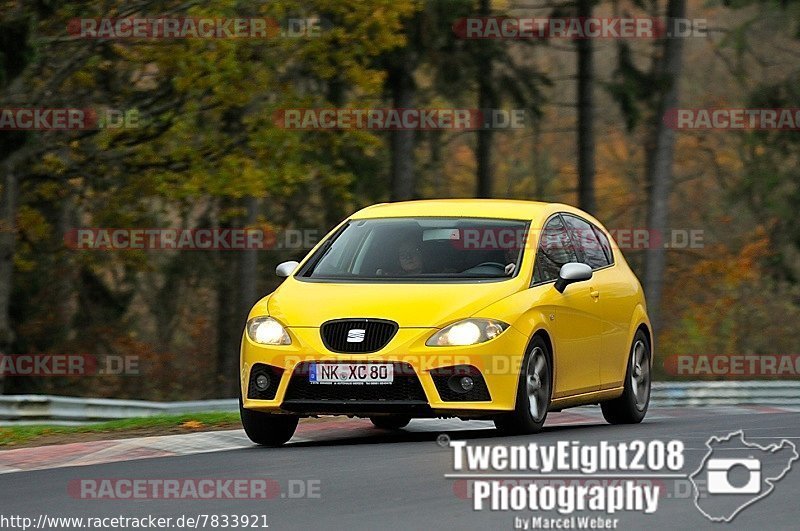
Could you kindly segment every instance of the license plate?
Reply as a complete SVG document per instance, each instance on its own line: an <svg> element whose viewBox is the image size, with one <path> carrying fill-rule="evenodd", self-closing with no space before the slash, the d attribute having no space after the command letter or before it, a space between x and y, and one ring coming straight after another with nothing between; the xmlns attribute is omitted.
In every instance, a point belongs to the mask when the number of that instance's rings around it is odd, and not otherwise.
<svg viewBox="0 0 800 531"><path fill-rule="evenodd" d="M347 384L364 385L369 384L374 385L391 384L393 380L393 364L359 364L337 363L316 363L310 365L309 382L319 384Z"/></svg>

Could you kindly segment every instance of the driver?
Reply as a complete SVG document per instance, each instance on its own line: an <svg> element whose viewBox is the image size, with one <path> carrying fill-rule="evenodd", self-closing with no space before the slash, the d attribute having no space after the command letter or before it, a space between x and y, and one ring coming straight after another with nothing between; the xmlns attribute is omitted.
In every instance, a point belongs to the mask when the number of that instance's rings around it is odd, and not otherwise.
<svg viewBox="0 0 800 531"><path fill-rule="evenodd" d="M398 259L401 269L401 273L407 275L413 275L422 273L423 265L422 251L419 242L415 240L404 240L398 247Z"/></svg>

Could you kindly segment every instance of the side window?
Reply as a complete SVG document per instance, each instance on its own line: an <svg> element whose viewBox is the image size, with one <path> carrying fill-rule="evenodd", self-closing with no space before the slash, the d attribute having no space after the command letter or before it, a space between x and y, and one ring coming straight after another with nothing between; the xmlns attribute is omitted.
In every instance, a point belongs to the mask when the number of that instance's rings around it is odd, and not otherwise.
<svg viewBox="0 0 800 531"><path fill-rule="evenodd" d="M607 266L610 264L603 247L599 241L592 225L584 220L570 215L562 215L567 225L570 235L582 262L595 269Z"/></svg>
<svg viewBox="0 0 800 531"><path fill-rule="evenodd" d="M565 227L560 217L556 216L549 221L542 231L537 252L533 283L545 282L557 279L561 268L566 263L578 261L576 253Z"/></svg>
<svg viewBox="0 0 800 531"><path fill-rule="evenodd" d="M596 235L605 254L609 264L614 264L614 259L610 243L604 232L597 227L593 226L594 231Z"/></svg>

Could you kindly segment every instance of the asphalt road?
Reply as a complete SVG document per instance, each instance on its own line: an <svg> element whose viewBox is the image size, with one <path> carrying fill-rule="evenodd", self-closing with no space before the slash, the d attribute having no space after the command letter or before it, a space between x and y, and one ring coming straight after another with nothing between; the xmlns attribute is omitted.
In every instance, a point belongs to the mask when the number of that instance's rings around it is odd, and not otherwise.
<svg viewBox="0 0 800 531"><path fill-rule="evenodd" d="M652 411L643 424L631 426L612 426L599 422L577 425L552 425L536 436L500 437L487 423L452 421L413 421L405 431L391 433L362 427L345 430L320 431L277 450L253 447L214 453L5 474L0 476L0 515L26 515L36 519L41 512L51 516L156 516L177 518L183 515L214 514L262 514L270 529L512 529L516 517L529 520L531 516L558 517L556 512L534 514L530 511L474 511L471 500L465 496L462 481L444 477L453 471L453 450L436 443L444 428L453 440L466 440L470 444L515 445L531 443L553 444L561 440L589 443L660 439L680 439L686 444L684 473L688 475L698 468L708 451L705 443L711 435L722 436L741 428L749 441L764 445L784 438L800 444L800 413L761 413L721 414L717 411L693 410L677 416ZM696 529L719 528L742 529L800 529L800 464L799 460L769 495L743 510L730 524L713 524L700 513L687 489L688 480L665 480L666 495L661 497L656 513L649 515L639 512L615 513L619 529ZM279 482L283 494L267 500L85 500L68 493L69 481L87 478L248 478L267 477ZM296 486L307 479L319 487L319 497L297 499L287 495L290 481Z"/></svg>

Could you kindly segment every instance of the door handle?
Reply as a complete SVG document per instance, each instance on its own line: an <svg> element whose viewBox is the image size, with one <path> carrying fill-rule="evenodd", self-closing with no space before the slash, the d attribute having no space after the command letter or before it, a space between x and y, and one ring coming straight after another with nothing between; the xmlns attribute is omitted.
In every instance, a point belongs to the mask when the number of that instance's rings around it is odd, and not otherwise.
<svg viewBox="0 0 800 531"><path fill-rule="evenodd" d="M598 299L600 295L600 292L597 290L592 289L590 292L590 296L594 299Z"/></svg>

